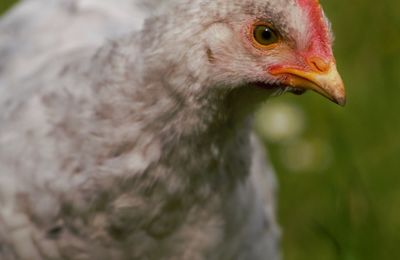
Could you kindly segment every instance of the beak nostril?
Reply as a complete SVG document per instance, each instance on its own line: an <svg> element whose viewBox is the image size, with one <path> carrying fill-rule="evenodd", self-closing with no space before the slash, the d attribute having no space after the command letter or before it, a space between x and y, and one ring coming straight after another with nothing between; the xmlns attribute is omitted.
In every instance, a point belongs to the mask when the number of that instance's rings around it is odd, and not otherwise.
<svg viewBox="0 0 400 260"><path fill-rule="evenodd" d="M321 59L322 58L316 57L312 57L309 59L309 63L312 69L319 72L328 72L330 67L330 64Z"/></svg>

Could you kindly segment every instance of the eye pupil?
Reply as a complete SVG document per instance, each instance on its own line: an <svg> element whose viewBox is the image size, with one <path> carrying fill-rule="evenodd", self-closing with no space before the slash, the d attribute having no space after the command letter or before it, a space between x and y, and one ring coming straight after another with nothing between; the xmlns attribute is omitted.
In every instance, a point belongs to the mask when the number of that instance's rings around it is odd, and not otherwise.
<svg viewBox="0 0 400 260"><path fill-rule="evenodd" d="M269 28L265 28L265 29L262 33L262 37L266 40L270 40L272 37L272 33Z"/></svg>
<svg viewBox="0 0 400 260"><path fill-rule="evenodd" d="M263 46L267 46L277 42L278 41L278 37L274 30L269 27L270 26L264 25L257 25L254 29L254 38L257 43L263 45Z"/></svg>

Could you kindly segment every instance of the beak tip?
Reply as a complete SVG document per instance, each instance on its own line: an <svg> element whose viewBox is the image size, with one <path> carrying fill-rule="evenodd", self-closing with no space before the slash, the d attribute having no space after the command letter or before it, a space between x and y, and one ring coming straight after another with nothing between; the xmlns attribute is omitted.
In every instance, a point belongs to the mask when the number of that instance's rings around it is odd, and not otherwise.
<svg viewBox="0 0 400 260"><path fill-rule="evenodd" d="M336 98L334 101L335 103L343 107L345 106L347 102L346 97L338 97L340 98Z"/></svg>

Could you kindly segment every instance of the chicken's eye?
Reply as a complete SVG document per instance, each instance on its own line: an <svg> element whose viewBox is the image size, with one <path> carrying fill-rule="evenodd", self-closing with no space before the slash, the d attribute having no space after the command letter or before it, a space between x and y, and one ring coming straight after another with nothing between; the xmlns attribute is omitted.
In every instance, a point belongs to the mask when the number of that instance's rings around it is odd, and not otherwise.
<svg viewBox="0 0 400 260"><path fill-rule="evenodd" d="M261 45L263 46L267 46L275 43L278 42L279 38L277 34L273 29L266 25L256 25L254 29L253 36L256 42Z"/></svg>

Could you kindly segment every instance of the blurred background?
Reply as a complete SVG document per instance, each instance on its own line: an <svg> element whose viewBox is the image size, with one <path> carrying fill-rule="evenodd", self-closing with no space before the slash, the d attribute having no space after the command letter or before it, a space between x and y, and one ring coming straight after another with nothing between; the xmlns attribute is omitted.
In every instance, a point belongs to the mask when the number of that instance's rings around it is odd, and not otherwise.
<svg viewBox="0 0 400 260"><path fill-rule="evenodd" d="M348 104L344 109L323 100L314 93L308 93L300 98L288 95L268 103L259 111L257 128L262 135L269 150L280 180L280 193L279 216L284 235L283 240L284 255L286 260L337 259L353 260L358 259L400 259L400 58L400 1L394 0L321 0L323 6L332 23L336 35L335 52L339 70L347 86Z"/></svg>
<svg viewBox="0 0 400 260"><path fill-rule="evenodd" d="M283 252L285 260L376 259L400 259L400 99L400 35L400 1L394 0L321 0L327 14L332 22L336 37L335 50L338 66L347 87L348 105L344 108L339 107L312 93L308 93L300 98L289 94L269 102L258 111L256 127L269 150L280 180L279 203L279 217L283 230ZM0 0L0 12L3 12L15 2L11 0Z"/></svg>

